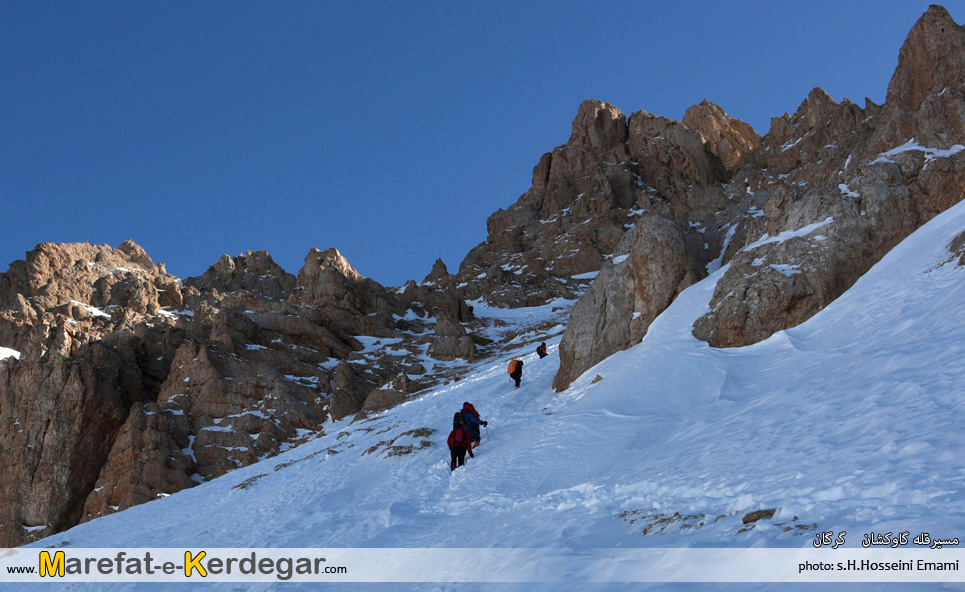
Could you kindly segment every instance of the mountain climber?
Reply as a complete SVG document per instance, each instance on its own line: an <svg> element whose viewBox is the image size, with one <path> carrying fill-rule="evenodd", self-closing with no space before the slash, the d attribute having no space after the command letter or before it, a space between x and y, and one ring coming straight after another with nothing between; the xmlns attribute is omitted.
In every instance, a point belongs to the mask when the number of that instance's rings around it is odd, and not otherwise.
<svg viewBox="0 0 965 592"><path fill-rule="evenodd" d="M465 456L468 451L469 457L473 457L471 437L469 433L466 429L464 419L453 429L448 438L447 442L451 455L451 471L454 471L456 467L465 465Z"/></svg>
<svg viewBox="0 0 965 592"><path fill-rule="evenodd" d="M478 447L481 443L481 439L479 425L488 426L488 421L480 421L479 413L470 402L464 402L462 413L464 418L466 427L470 434L474 446Z"/></svg>
<svg viewBox="0 0 965 592"><path fill-rule="evenodd" d="M514 359L509 364L508 371L510 376L515 382L516 389L520 386L523 368L523 361Z"/></svg>
<svg viewBox="0 0 965 592"><path fill-rule="evenodd" d="M543 358L548 355L547 351L546 344L547 343L543 342L537 347L536 352L541 360Z"/></svg>

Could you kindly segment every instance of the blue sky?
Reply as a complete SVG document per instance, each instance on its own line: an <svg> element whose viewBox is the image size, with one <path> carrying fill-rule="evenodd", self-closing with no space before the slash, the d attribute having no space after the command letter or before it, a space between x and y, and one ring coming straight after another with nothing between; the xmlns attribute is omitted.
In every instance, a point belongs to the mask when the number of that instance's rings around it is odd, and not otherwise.
<svg viewBox="0 0 965 592"><path fill-rule="evenodd" d="M467 251L485 239L487 215L513 204L530 186L532 170L541 155L566 141L580 101L593 98L610 102L627 114L642 110L680 120L687 107L707 98L766 134L771 117L794 111L813 86L821 86L836 99L883 101L902 41L929 1L888 2L400 2L0 2L0 270L40 242L84 241L117 245L131 237L179 278L201 274L223 254L266 249L288 272L297 273L311 247L337 247L361 273L389 286L424 277L440 256L454 273ZM965 5L945 3L956 22L965 22Z"/></svg>

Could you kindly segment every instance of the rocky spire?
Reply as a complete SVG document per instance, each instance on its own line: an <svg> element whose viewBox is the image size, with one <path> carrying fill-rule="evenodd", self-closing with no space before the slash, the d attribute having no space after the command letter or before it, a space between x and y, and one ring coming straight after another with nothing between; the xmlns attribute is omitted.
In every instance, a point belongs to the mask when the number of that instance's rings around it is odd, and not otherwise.
<svg viewBox="0 0 965 592"><path fill-rule="evenodd" d="M699 133L713 153L718 155L728 169L738 168L747 156L760 146L761 138L751 125L730 116L719 106L705 99L699 104L688 108L682 121L683 125Z"/></svg>
<svg viewBox="0 0 965 592"><path fill-rule="evenodd" d="M395 334L394 314L401 313L404 308L401 300L374 280L364 277L350 265L346 258L334 247L323 251L313 248L306 257L305 264L299 273L296 285L289 298L290 303L302 306L309 306L322 310L355 335L391 336Z"/></svg>
<svg viewBox="0 0 965 592"><path fill-rule="evenodd" d="M222 292L235 292L243 290L275 300L287 299L295 285L296 278L278 265L267 251L248 251L243 255L239 255L233 258L225 254L201 276L186 279L184 284L202 289L216 289Z"/></svg>
<svg viewBox="0 0 965 592"><path fill-rule="evenodd" d="M437 259L430 272L424 279L422 283L437 283L451 277L446 266L442 259Z"/></svg>
<svg viewBox="0 0 965 592"><path fill-rule="evenodd" d="M957 88L965 78L965 28L956 24L945 8L933 4L914 25L900 51L898 65L888 87L886 106L910 112L917 112L926 98L949 87Z"/></svg>
<svg viewBox="0 0 965 592"><path fill-rule="evenodd" d="M572 133L567 145L581 147L613 162L620 162L626 159L627 118L620 110L611 104L596 100L586 100L581 105L572 125Z"/></svg>

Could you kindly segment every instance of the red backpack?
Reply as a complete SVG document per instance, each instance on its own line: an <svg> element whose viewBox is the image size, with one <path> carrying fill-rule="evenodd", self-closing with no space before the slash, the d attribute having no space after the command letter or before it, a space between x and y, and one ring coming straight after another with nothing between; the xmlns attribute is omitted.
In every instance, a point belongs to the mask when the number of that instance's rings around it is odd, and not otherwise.
<svg viewBox="0 0 965 592"><path fill-rule="evenodd" d="M460 426L453 430L449 437L448 442L449 448L451 449L457 446L461 446L466 447L467 444L465 435L467 434L466 429Z"/></svg>

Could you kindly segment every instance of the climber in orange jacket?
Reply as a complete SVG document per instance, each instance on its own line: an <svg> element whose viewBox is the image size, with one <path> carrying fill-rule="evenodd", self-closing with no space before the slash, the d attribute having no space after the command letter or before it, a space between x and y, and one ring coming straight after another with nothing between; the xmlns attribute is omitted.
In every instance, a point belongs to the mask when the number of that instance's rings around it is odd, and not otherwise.
<svg viewBox="0 0 965 592"><path fill-rule="evenodd" d="M508 371L510 376L515 382L516 389L520 386L523 368L523 361L514 359L509 364Z"/></svg>

